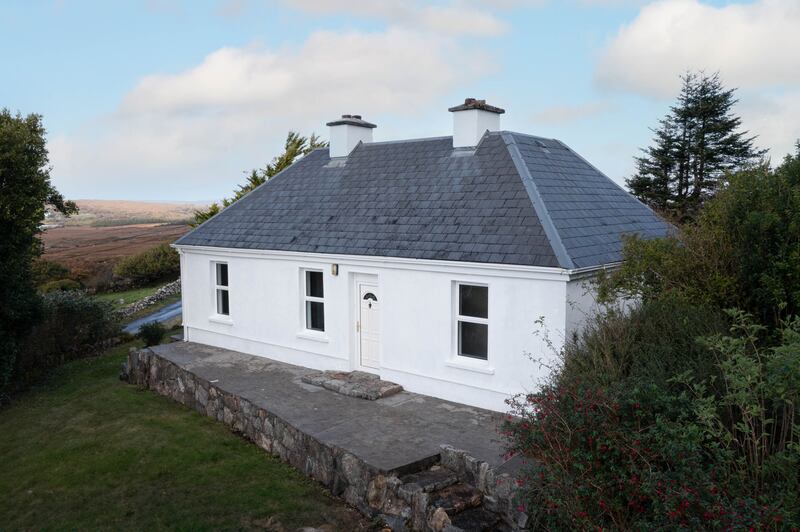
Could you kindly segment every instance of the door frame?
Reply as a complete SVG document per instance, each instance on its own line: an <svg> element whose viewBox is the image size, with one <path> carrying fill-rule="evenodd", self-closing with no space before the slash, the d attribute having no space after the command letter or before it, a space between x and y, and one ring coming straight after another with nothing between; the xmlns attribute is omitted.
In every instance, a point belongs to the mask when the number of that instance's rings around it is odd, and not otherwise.
<svg viewBox="0 0 800 532"><path fill-rule="evenodd" d="M378 345L378 369L361 365L361 335L359 326L361 307L361 286L373 286L381 303L382 303L382 297L378 275L374 274L354 273L351 291L352 318L351 320L353 344L351 363L352 369L366 372L377 373L382 363L382 344L383 326L382 319L383 313L379 311L378 319L380 335Z"/></svg>

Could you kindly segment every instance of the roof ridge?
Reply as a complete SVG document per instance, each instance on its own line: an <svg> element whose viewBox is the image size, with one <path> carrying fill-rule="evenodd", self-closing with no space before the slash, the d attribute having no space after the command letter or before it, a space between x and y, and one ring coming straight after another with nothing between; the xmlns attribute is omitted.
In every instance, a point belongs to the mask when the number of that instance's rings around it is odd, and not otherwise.
<svg viewBox="0 0 800 532"><path fill-rule="evenodd" d="M503 130L499 133L507 134L540 140L545 140L552 141L558 143L564 147L569 149L567 145L560 140L553 138L547 137L514 131L508 130Z"/></svg>
<svg viewBox="0 0 800 532"><path fill-rule="evenodd" d="M447 136L422 137L407 139L386 140L382 141L375 141L365 142L362 144L369 146L369 145L388 144L395 144L415 142L420 142L440 140L448 139L452 138L452 134Z"/></svg>
<svg viewBox="0 0 800 532"><path fill-rule="evenodd" d="M501 136L511 157L515 167L521 179L542 227L550 243L553 252L561 267L568 269L574 269L575 265L562 241L545 204L531 173L520 152L513 132L503 131Z"/></svg>

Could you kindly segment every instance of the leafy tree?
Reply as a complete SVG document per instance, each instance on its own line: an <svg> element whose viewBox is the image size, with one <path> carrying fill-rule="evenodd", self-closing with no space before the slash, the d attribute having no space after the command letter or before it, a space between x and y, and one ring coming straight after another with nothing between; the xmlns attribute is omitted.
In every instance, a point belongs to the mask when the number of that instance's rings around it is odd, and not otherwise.
<svg viewBox="0 0 800 532"><path fill-rule="evenodd" d="M45 138L45 129L40 115L32 114L24 117L18 113L14 115L4 108L0 113L0 393L5 389L11 377L21 340L25 337L39 315L39 299L35 290L31 271L33 259L42 253L42 245L38 237L46 203L67 216L79 211L74 203L66 201L50 182L50 170Z"/></svg>
<svg viewBox="0 0 800 532"><path fill-rule="evenodd" d="M636 158L637 173L626 182L632 193L650 206L678 221L684 222L694 218L705 200L714 195L729 173L748 167L763 157L766 151L754 147L755 137L748 137L746 131L740 131L741 119L731 111L737 102L734 96L735 89L725 89L717 74L688 73L682 77L683 85L675 105L670 108L670 113L660 121L651 147L643 149L644 155Z"/></svg>
<svg viewBox="0 0 800 532"><path fill-rule="evenodd" d="M276 157L262 169L252 169L244 185L239 185L232 198L223 198L222 207L216 202L204 210L196 210L194 214L195 218L193 225L199 225L220 212L221 208L227 207L270 179L293 163L299 158L318 148L327 147L328 143L312 133L311 137L305 137L296 132L290 131L287 135L283 153Z"/></svg>

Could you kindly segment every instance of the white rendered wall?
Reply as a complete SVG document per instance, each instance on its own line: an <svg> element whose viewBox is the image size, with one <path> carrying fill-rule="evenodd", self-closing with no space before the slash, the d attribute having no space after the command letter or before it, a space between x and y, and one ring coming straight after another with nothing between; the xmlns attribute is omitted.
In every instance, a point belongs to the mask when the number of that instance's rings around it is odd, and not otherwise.
<svg viewBox="0 0 800 532"><path fill-rule="evenodd" d="M500 114L476 109L469 110L452 112L453 118L453 144L454 148L465 147L475 147L478 143L486 131L500 131Z"/></svg>
<svg viewBox="0 0 800 532"><path fill-rule="evenodd" d="M592 278L587 276L582 278L570 280L567 284L567 302L566 331L568 336L578 332L586 321L597 314L601 309L596 300L596 290L592 283Z"/></svg>
<svg viewBox="0 0 800 532"><path fill-rule="evenodd" d="M356 321L355 279L377 280L381 313L381 377L402 384L407 390L498 411L507 410L503 400L513 394L533 390L547 372L527 356L549 359L553 354L539 334L536 319L544 317L552 340L563 338L567 321L567 276L565 270L541 268L520 270L463 265L441 261L421 261L220 250L216 251L182 248L183 316L186 337L191 341L222 347L313 368L346 370L358 368ZM455 281L489 285L488 362L455 356L455 285ZM301 272L304 267L323 271L325 300L325 334L304 331L301 292ZM215 259L229 264L230 319L215 317L212 266ZM331 264L338 264L338 276L332 275Z"/></svg>

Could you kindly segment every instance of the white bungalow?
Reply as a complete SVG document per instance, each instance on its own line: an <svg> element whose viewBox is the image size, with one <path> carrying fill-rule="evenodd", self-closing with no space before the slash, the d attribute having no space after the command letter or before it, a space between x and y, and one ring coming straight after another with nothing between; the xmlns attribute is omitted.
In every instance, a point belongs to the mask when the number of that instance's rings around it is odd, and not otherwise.
<svg viewBox="0 0 800 532"><path fill-rule="evenodd" d="M494 410L502 410L509 395L534 389L544 369L530 359L553 356L537 330L536 320L542 316L555 342L577 328L593 304L582 286L588 275L620 261L621 235L635 232L646 238L664 236L669 227L651 211L560 141L500 130L501 109L471 98L453 109L453 136L374 143L372 133L375 126L353 114L330 123L330 148L316 150L176 242L181 255L185 339L322 370L363 370L400 384L411 391Z"/></svg>

